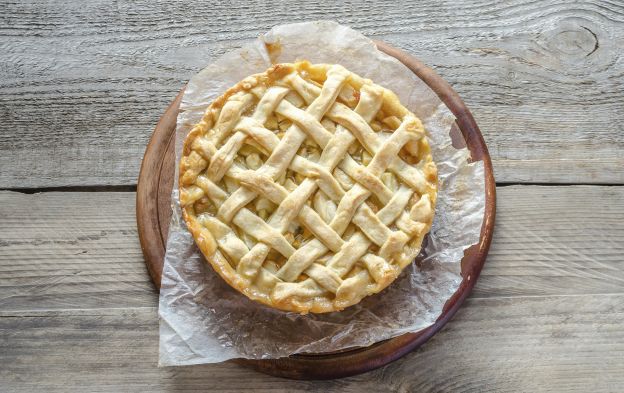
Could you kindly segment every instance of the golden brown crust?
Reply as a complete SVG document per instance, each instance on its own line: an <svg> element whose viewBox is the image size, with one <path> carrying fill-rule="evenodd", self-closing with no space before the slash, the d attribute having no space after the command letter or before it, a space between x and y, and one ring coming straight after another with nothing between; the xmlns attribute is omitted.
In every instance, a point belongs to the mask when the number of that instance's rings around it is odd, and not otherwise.
<svg viewBox="0 0 624 393"><path fill-rule="evenodd" d="M417 255L424 237L431 227L437 194L437 171L420 121L401 105L395 94L338 66L301 62L293 64L278 64L259 74L246 78L228 90L208 107L202 121L193 128L185 140L180 164L179 185L183 217L200 250L217 273L230 285L250 298L272 307L288 311L321 313L341 310L388 286ZM343 152L338 158L322 152L331 148L332 153Z"/></svg>

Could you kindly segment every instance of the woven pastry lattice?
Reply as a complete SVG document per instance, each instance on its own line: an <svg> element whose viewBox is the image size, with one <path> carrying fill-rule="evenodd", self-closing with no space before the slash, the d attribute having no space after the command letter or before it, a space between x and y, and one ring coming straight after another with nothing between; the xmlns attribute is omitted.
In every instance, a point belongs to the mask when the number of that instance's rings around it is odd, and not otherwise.
<svg viewBox="0 0 624 393"><path fill-rule="evenodd" d="M437 175L421 121L401 105L395 94L337 65L300 63L275 65L264 73L246 78L212 103L200 123L196 125L186 139L180 164L180 201L186 223L200 249L215 270L232 286L252 299L277 308L305 313L337 311L360 301L363 297L380 291L392 282L419 252L423 238L431 226L437 190Z"/></svg>

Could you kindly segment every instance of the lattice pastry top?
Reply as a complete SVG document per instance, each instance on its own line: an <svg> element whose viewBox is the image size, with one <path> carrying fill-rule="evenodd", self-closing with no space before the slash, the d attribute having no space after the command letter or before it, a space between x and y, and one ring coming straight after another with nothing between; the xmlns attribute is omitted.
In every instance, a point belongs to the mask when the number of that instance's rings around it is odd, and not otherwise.
<svg viewBox="0 0 624 393"><path fill-rule="evenodd" d="M195 126L186 139L180 164L180 200L185 221L197 244L214 269L232 286L250 298L280 309L304 313L336 311L357 303L364 297L378 292L390 284L418 253L424 236L429 230L432 222L437 189L437 173L421 121L401 105L395 94L336 65L299 62L294 64L279 64L241 81L209 106L201 122Z"/></svg>

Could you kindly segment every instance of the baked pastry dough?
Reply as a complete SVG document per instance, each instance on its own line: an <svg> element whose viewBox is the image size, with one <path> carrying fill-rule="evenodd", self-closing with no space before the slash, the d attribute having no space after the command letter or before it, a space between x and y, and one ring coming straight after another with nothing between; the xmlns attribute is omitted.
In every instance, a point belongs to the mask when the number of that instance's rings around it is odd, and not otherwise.
<svg viewBox="0 0 624 393"><path fill-rule="evenodd" d="M421 121L401 105L394 93L337 65L298 62L293 64L277 64L262 73L244 79L211 104L203 117L186 138L180 163L180 201L185 221L202 253L216 271L233 287L252 299L282 310L319 313L341 310L388 286L420 251L422 240L432 224L437 188L437 173Z"/></svg>

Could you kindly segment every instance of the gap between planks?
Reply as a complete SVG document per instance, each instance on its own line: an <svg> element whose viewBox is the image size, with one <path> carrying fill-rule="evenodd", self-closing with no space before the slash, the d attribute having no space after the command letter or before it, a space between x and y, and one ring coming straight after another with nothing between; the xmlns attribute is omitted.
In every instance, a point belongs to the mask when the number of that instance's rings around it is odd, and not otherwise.
<svg viewBox="0 0 624 393"><path fill-rule="evenodd" d="M32 194L50 192L137 192L137 184L133 185L105 185L83 186L66 186L50 187L28 188L0 188L0 192L7 191L28 194ZM513 186L529 186L552 187L581 186L589 186L612 187L624 186L624 183L549 183L531 182L527 183L507 182L496 182L496 187L501 188Z"/></svg>

